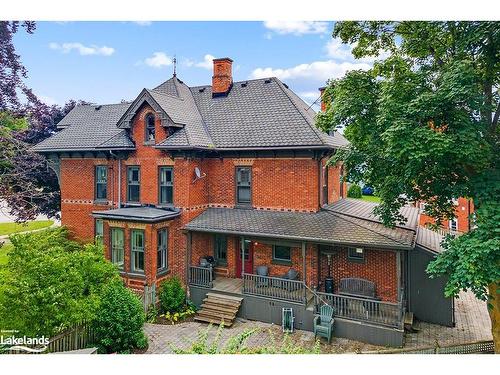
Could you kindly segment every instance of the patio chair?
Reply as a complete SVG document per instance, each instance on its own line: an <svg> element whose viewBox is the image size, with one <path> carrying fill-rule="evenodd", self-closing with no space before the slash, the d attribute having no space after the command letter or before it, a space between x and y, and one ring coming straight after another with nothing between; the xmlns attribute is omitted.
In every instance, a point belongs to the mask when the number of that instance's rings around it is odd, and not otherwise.
<svg viewBox="0 0 500 375"><path fill-rule="evenodd" d="M320 336L325 337L330 344L333 328L334 320L333 316L334 312L334 308L329 305L324 305L320 307L320 314L315 316L313 321L314 325L314 333L315 337Z"/></svg>
<svg viewBox="0 0 500 375"><path fill-rule="evenodd" d="M260 266L256 267L256 272L258 276L267 276L265 277L258 277L255 283L256 288L257 287L268 287L270 284L270 279L267 278L269 270L267 266Z"/></svg>
<svg viewBox="0 0 500 375"><path fill-rule="evenodd" d="M284 275L277 277L282 280L277 280L277 285L274 286L276 286L287 290L291 292L300 288L299 286L291 283L288 283L284 280L297 280L299 275L298 271L297 271L293 269L289 269Z"/></svg>

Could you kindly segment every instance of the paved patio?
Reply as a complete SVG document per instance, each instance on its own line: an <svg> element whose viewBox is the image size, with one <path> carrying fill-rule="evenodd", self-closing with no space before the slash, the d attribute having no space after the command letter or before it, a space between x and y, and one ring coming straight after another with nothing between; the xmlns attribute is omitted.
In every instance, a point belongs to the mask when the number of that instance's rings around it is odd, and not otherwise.
<svg viewBox="0 0 500 375"><path fill-rule="evenodd" d="M456 327L445 327L421 322L417 322L416 327L419 331L415 333L406 334L405 348L421 348L438 345L442 346L473 342L481 340L491 340L491 324L485 303L476 299L472 293L461 293L460 298L455 301L456 313ZM198 338L199 334L207 329L207 325L199 322L188 322L174 325L145 324L145 330L149 340L148 354L172 353L172 347L186 349ZM224 346L229 338L237 335L247 329L259 328L257 332L248 339L247 346L252 347L266 346L270 344L272 337L278 345L284 337L280 327L272 324L238 319L231 328L224 329L218 346ZM330 346L325 340L321 340L321 352L326 353L356 353L380 350L385 348L346 339L333 337ZM311 332L303 331L296 331L289 336L293 342L309 348L314 345L314 336ZM208 342L211 343L217 331L217 327L212 327L208 337Z"/></svg>

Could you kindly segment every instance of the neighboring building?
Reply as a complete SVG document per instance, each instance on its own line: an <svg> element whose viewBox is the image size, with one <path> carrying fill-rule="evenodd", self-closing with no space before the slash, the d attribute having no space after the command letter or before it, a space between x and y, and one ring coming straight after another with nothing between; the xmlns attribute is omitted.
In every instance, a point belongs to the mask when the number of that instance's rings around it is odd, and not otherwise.
<svg viewBox="0 0 500 375"><path fill-rule="evenodd" d="M127 285L139 291L172 275L178 275L189 287L191 297L199 306L210 291L242 298L238 313L246 318L281 323L281 307L294 307L296 328L311 329L313 312L322 303L334 304L336 311L335 334L385 345L402 345L405 308L426 303L410 284L425 277L425 264L411 261L421 251L417 244L418 210L407 206L402 212L409 221L392 229L384 227L372 213L373 204L345 198L346 186L341 182L342 166L325 166L328 159L349 142L340 134L326 135L314 126L314 111L277 78L233 82L230 58L215 59L212 86L189 87L175 76L153 89L144 89L132 103L76 106L58 125L62 130L36 146L35 150L46 155L60 177L62 222L76 238L87 241L97 238L105 244L107 258L117 265ZM426 320L453 324L452 301L442 298L442 280L433 281L429 293L445 307ZM215 268L207 267L207 257L214 257ZM214 320L200 312L199 319ZM288 280L281 277L290 271Z"/></svg>
<svg viewBox="0 0 500 375"><path fill-rule="evenodd" d="M441 226L441 232L444 234L449 233L453 234L458 233L458 234L470 231L474 226L474 205L472 199L471 199L461 197L453 201L456 207L455 212L455 218L451 220L444 220ZM419 203L420 214L419 225L426 227L427 225L435 223L435 219L425 214L425 202Z"/></svg>

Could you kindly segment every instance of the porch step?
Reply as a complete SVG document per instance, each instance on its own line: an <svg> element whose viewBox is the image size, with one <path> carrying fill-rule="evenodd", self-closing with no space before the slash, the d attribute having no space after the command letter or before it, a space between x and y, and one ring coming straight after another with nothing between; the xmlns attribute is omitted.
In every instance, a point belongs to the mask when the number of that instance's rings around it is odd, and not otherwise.
<svg viewBox="0 0 500 375"><path fill-rule="evenodd" d="M230 327L233 323L235 319L242 302L243 298L213 293L207 293L207 297L203 301L201 308L194 317L195 320L214 324L220 324L223 322L225 327Z"/></svg>

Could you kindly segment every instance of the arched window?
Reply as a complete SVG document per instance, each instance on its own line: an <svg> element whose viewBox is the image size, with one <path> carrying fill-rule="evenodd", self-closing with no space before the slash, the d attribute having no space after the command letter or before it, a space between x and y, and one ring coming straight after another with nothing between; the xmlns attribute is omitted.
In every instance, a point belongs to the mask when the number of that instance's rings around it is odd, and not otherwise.
<svg viewBox="0 0 500 375"><path fill-rule="evenodd" d="M153 143L155 140L155 118L154 114L151 113L146 116L145 122L146 124L145 141L148 142L152 141Z"/></svg>

